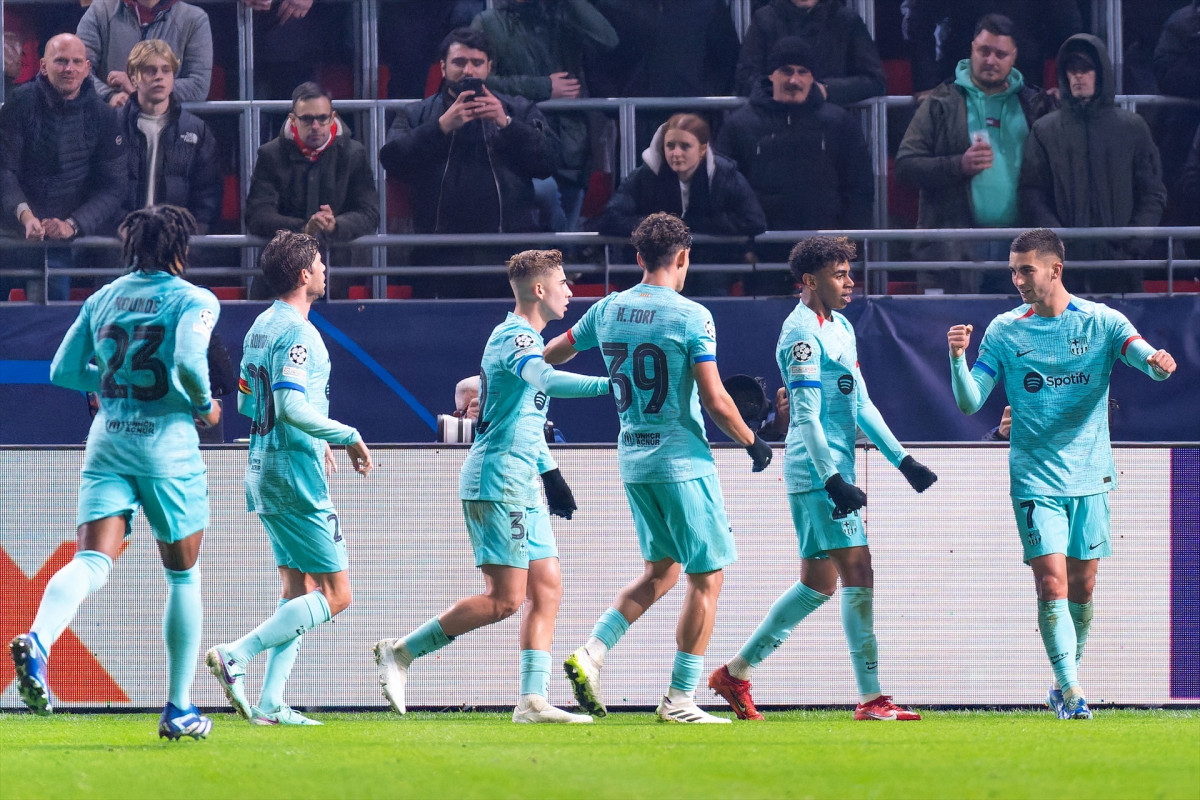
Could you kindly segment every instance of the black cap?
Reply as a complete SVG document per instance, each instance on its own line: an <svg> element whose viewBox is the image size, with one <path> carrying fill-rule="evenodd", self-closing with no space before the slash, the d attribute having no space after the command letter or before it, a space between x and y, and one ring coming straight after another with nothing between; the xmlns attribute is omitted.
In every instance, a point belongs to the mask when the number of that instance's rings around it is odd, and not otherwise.
<svg viewBox="0 0 1200 800"><path fill-rule="evenodd" d="M765 65L765 72L768 76L781 66L793 65L806 67L815 74L815 61L812 49L801 37L783 37L775 43L769 52Z"/></svg>

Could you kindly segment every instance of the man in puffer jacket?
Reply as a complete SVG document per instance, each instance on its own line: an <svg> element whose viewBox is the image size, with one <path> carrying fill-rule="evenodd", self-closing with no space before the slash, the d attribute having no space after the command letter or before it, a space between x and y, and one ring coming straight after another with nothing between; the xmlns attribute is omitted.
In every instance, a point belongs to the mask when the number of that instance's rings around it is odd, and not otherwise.
<svg viewBox="0 0 1200 800"><path fill-rule="evenodd" d="M1160 222L1166 202L1159 153L1146 123L1138 114L1114 106L1115 82L1107 49L1099 39L1086 33L1070 37L1060 48L1057 61L1058 77L1063 96L1063 107L1035 122L1026 143L1020 182L1021 207L1027 226L1050 227L1154 226ZM1147 256L1150 239L1071 242L1071 261L1137 258ZM1082 271L1084 292L1134 292L1143 290L1141 270L1123 269Z"/></svg>
<svg viewBox="0 0 1200 800"><path fill-rule="evenodd" d="M861 229L873 226L874 178L870 155L858 120L844 109L827 102L813 86L821 75L812 73L817 63L810 47L797 37L785 37L774 46L764 68L767 76L751 98L749 104L730 115L717 137L716 149L733 159L756 193L770 230Z"/></svg>
<svg viewBox="0 0 1200 800"><path fill-rule="evenodd" d="M217 161L215 136L200 118L183 110L173 90L179 61L167 43L155 38L135 44L125 68L134 83L135 92L120 112L128 145L129 189L124 212L160 204L169 204L186 208L197 221L197 233L205 234L217 218L222 194L221 176Z"/></svg>

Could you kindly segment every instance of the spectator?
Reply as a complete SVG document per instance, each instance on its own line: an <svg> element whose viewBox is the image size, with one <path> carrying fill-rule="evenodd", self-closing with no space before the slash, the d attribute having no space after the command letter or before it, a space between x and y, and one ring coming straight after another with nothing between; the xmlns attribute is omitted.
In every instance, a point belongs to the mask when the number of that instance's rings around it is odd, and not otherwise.
<svg viewBox="0 0 1200 800"><path fill-rule="evenodd" d="M1178 190L1180 215L1186 224L1200 224L1200 125L1194 133L1192 142L1183 168ZM1187 244L1187 251L1190 258L1200 258L1200 241L1190 240Z"/></svg>
<svg viewBox="0 0 1200 800"><path fill-rule="evenodd" d="M644 163L624 179L611 199L600 221L600 233L611 236L628 237L641 220L652 213L665 211L683 219L694 233L718 235L754 236L766 230L765 216L752 188L731 160L716 153L709 145L710 127L698 114L674 114L656 132L650 144L642 153ZM693 270L688 277L689 295L724 295L729 293L731 279L724 275ZM693 261L697 263L743 260L747 250L745 246L698 245L693 248Z"/></svg>
<svg viewBox="0 0 1200 800"><path fill-rule="evenodd" d="M1017 29L1014 38L1019 49L1016 66L1031 84L1040 82L1046 60L1052 57L1060 43L1069 36L1084 29L1077 0L910 0L907 32L912 48L912 68L914 89L920 96L956 74L957 55L970 49L975 21L988 14L1000 14L1014 21ZM940 46L935 30L942 34Z"/></svg>
<svg viewBox="0 0 1200 800"><path fill-rule="evenodd" d="M510 0L480 14L472 24L472 28L482 31L493 45L494 67L486 82L491 89L523 97L535 102L551 99L574 99L588 95L584 77L584 53L612 50L617 44L617 34L605 18L586 0ZM546 112L546 119L559 140L559 168L552 178L534 180L534 184L544 221L553 231L574 230L577 226L584 193L588 185L592 164L588 117L585 112Z"/></svg>
<svg viewBox="0 0 1200 800"><path fill-rule="evenodd" d="M125 72L133 81L134 93L120 113L128 146L129 186L125 211L162 204L185 207L197 221L197 233L205 234L218 215L222 192L221 175L217 159L215 138L203 120L181 108L180 100L174 92L175 78L180 62L166 42L157 38L136 43L130 53Z"/></svg>
<svg viewBox="0 0 1200 800"><path fill-rule="evenodd" d="M600 230L604 235L628 237L643 218L658 211L665 211L683 219L694 234L754 236L766 230L765 216L753 190L732 161L709 148L710 126L695 113L674 114L657 130L650 146L642 152L643 164L624 180L612 198L601 220Z"/></svg>
<svg viewBox="0 0 1200 800"><path fill-rule="evenodd" d="M125 147L117 114L100 100L87 80L90 68L83 42L74 34L60 34L47 41L38 78L17 88L0 110L0 224L11 231L15 220L17 235L29 240L68 241L80 235L111 235L126 192ZM48 300L67 299L68 281L51 281ZM55 247L47 256L50 262L64 267L70 256ZM30 283L29 300L42 300L41 283ZM15 267L20 255L8 260Z"/></svg>
<svg viewBox="0 0 1200 800"><path fill-rule="evenodd" d="M438 93L401 111L391 126L379 158L388 173L407 182L411 188L414 229L421 233L529 232L542 229L537 218L532 179L552 176L556 162L556 143L541 112L525 98L490 91L480 83L488 78L492 65L492 46L481 32L460 28L450 33L439 48L443 81Z"/></svg>
<svg viewBox="0 0 1200 800"><path fill-rule="evenodd" d="M315 82L305 82L296 87L292 94L292 110L277 137L259 148L246 203L246 226L251 235L266 237L281 229L312 235L323 243L344 242L376 231L379 220L379 205L373 170L364 147L351 137L349 127L333 110L328 92Z"/></svg>
<svg viewBox="0 0 1200 800"><path fill-rule="evenodd" d="M1153 64L1159 90L1164 94L1196 100L1200 98L1200 0L1196 0L1171 15L1162 31L1154 53ZM1200 111L1193 107L1166 107L1158 110L1156 123L1151 123L1155 131L1167 184L1169 202L1165 224L1194 225L1200 218L1181 201L1185 194L1180 180L1192 141L1192 135L1200 121Z"/></svg>
<svg viewBox="0 0 1200 800"><path fill-rule="evenodd" d="M813 88L820 75L812 73L816 63L813 50L799 37L784 37L774 45L764 65L766 76L752 95L748 105L734 112L722 126L716 145L718 151L731 157L748 180L765 212L767 227L772 230L854 229L871 228L873 219L874 181L870 155L859 122L849 112L829 102Z"/></svg>
<svg viewBox="0 0 1200 800"><path fill-rule="evenodd" d="M1070 37L1059 50L1057 65L1064 106L1034 123L1026 143L1019 188L1022 211L1027 225L1042 227L1153 226L1160 222L1166 199L1157 147L1144 120L1138 114L1114 106L1113 68L1104 43L1087 33ZM1131 239L1123 241L1085 241L1072 244L1073 260L1139 258L1147 254L1149 239ZM1111 269L1102 271L1083 271L1084 291L1096 293L1142 291L1141 270Z"/></svg>
<svg viewBox="0 0 1200 800"><path fill-rule="evenodd" d="M919 188L918 228L947 228L1007 227L1019 225L1018 185L1025 141L1034 121L1053 108L1051 98L1027 83L1022 73L1013 67L1018 54L1013 23L1001 15L987 15L978 21L969 57L959 61L955 79L938 85L918 109L900 145L895 162L896 179ZM916 244L913 251L918 260L997 260L1007 262L1009 240L991 242L931 241ZM990 275L981 283L979 271L930 280L927 273L920 274L921 282L956 293L974 293L982 287L989 293L1007 291L1009 280Z"/></svg>
<svg viewBox="0 0 1200 800"><path fill-rule="evenodd" d="M126 72L126 63L133 46L140 41L154 39L164 40L177 55L180 65L175 83L175 96L181 102L203 102L208 96L213 62L211 30L207 14L197 6L175 0L93 0L77 26L77 35L83 40L94 71L91 81L96 93L114 107L123 106L135 90L133 77Z"/></svg>
<svg viewBox="0 0 1200 800"><path fill-rule="evenodd" d="M843 106L873 97L886 95L886 80L878 51L862 18L843 4L842 0L772 0L769 4L755 11L742 43L736 74L737 92L748 97L761 81L767 56L775 42L786 36L799 36L812 48L815 71L823 77L817 85L826 100Z"/></svg>

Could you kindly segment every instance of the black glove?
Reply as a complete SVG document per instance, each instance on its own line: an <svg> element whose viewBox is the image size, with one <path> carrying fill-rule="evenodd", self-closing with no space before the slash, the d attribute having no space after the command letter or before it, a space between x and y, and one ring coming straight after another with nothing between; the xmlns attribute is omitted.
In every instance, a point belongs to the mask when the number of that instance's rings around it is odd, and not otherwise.
<svg viewBox="0 0 1200 800"><path fill-rule="evenodd" d="M558 467L541 474L543 484L546 496L549 513L570 520L577 507L572 491L562 476Z"/></svg>
<svg viewBox="0 0 1200 800"><path fill-rule="evenodd" d="M866 493L854 485L846 482L839 473L836 473L824 483L826 491L835 504L834 519L841 518L865 506L867 498Z"/></svg>
<svg viewBox="0 0 1200 800"><path fill-rule="evenodd" d="M745 448L753 462L752 471L756 473L765 470L772 460L773 454L772 448L767 444L755 433L754 442Z"/></svg>
<svg viewBox="0 0 1200 800"><path fill-rule="evenodd" d="M938 480L937 475L927 467L915 460L912 456L908 455L899 464L898 469L916 492L922 493Z"/></svg>

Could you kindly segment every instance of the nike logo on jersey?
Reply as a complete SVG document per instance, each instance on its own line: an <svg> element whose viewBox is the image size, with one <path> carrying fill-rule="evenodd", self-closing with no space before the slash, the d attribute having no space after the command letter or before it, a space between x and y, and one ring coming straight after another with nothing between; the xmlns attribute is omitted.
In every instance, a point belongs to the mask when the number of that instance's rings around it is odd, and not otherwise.
<svg viewBox="0 0 1200 800"><path fill-rule="evenodd" d="M1016 357L1020 358L1032 352L1033 352L1033 347L1029 349L1024 351L1019 351L1021 350L1016 351Z"/></svg>
<svg viewBox="0 0 1200 800"><path fill-rule="evenodd" d="M1089 550L1094 550L1103 545L1108 541L1106 540L1099 543L1092 545L1089 546Z"/></svg>

